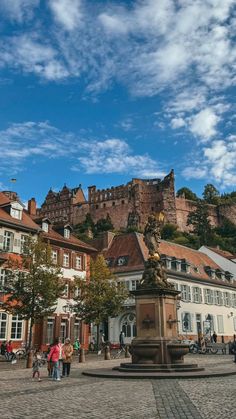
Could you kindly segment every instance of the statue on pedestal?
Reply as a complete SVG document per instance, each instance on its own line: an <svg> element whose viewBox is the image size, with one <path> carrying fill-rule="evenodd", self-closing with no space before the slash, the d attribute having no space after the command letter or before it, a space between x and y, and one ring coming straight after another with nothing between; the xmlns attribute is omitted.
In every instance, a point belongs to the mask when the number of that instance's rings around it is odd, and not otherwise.
<svg viewBox="0 0 236 419"><path fill-rule="evenodd" d="M161 214L159 217L159 222L154 215L148 217L148 222L145 227L144 234L144 241L149 251L149 258L145 263L145 267L139 288L173 288L173 285L167 281L166 271L162 265L159 252L160 236L160 222L164 220Z"/></svg>

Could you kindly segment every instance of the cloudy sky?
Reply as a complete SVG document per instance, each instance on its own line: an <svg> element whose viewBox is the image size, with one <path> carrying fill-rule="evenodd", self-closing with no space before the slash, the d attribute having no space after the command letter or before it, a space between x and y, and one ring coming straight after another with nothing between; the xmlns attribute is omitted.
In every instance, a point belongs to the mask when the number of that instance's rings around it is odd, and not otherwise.
<svg viewBox="0 0 236 419"><path fill-rule="evenodd" d="M58 191L64 184L73 187L81 183L84 189L93 184L100 188L126 183L133 177L162 177L174 168L176 176L176 189L186 185L200 195L206 183L213 183L222 192L236 189L236 137L235 120L236 48L235 44L236 26L236 0L38 0L0 0L0 189L10 188L18 191L24 201L34 195L40 204L50 187ZM13 178L17 180L13 186L9 180Z"/></svg>

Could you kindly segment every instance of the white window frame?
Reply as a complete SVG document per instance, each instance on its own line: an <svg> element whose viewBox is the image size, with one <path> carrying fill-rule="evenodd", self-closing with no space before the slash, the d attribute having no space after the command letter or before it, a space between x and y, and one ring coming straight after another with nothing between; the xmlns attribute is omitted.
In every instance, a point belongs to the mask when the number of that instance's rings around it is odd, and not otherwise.
<svg viewBox="0 0 236 419"><path fill-rule="evenodd" d="M24 254L25 250L25 246L27 241L28 241L29 236L25 235L26 234L21 234L20 243L20 253L23 254Z"/></svg>
<svg viewBox="0 0 236 419"><path fill-rule="evenodd" d="M181 284L181 297L182 301L187 302L191 302L191 289L189 285Z"/></svg>
<svg viewBox="0 0 236 419"><path fill-rule="evenodd" d="M7 276L7 270L5 269L1 269L0 267L0 292L2 288L3 289L5 285Z"/></svg>
<svg viewBox="0 0 236 419"><path fill-rule="evenodd" d="M82 256L77 255L75 258L75 268L79 270L82 270Z"/></svg>
<svg viewBox="0 0 236 419"><path fill-rule="evenodd" d="M188 312L183 312L181 318L182 316L182 323L181 321L182 327L183 334L184 333L189 333L193 332L193 318L192 313ZM186 321L188 321L188 325L186 325ZM185 319L188 317L188 320Z"/></svg>
<svg viewBox="0 0 236 419"><path fill-rule="evenodd" d="M69 285L67 282L64 286L64 288L63 297L64 297L68 298L69 294Z"/></svg>
<svg viewBox="0 0 236 419"><path fill-rule="evenodd" d="M42 230L47 233L49 230L49 226L48 222L45 222L45 220L42 224Z"/></svg>
<svg viewBox="0 0 236 419"><path fill-rule="evenodd" d="M52 250L51 254L52 262L53 264L57 264L58 262L58 252L56 250Z"/></svg>
<svg viewBox="0 0 236 419"><path fill-rule="evenodd" d="M223 292L223 302L224 306L229 307L230 307L231 303L230 294L229 292Z"/></svg>
<svg viewBox="0 0 236 419"><path fill-rule="evenodd" d="M54 331L55 319L53 318L47 318L47 322L46 337L47 344L51 344L53 342L54 336ZM50 324L50 328L48 327Z"/></svg>
<svg viewBox="0 0 236 419"><path fill-rule="evenodd" d="M214 299L213 290L212 290L208 288L207 288L205 289L204 290L204 296L205 304L209 304L210 305L214 303Z"/></svg>
<svg viewBox="0 0 236 419"><path fill-rule="evenodd" d="M218 305L223 305L223 303L222 292L218 290L216 290L214 291L215 297L214 295L215 299L215 304Z"/></svg>
<svg viewBox="0 0 236 419"><path fill-rule="evenodd" d="M224 320L223 315L217 315L217 323L218 333L222 333L220 334L224 333Z"/></svg>
<svg viewBox="0 0 236 419"><path fill-rule="evenodd" d="M21 220L22 218L22 210L14 208L11 208L11 212L10 213L11 217L15 218L16 219Z"/></svg>
<svg viewBox="0 0 236 419"><path fill-rule="evenodd" d="M8 318L7 313L3 312L0 312L0 340L5 340L6 338L7 332L7 328ZM4 330L5 332L3 335ZM6 318L3 318L4 317Z"/></svg>
<svg viewBox="0 0 236 419"><path fill-rule="evenodd" d="M14 237L14 233L10 231L6 230L4 231L3 246L3 250L7 252L12 252L13 250Z"/></svg>
<svg viewBox="0 0 236 419"><path fill-rule="evenodd" d="M70 229L66 228L64 228L64 238L65 238L69 239L70 237Z"/></svg>
<svg viewBox="0 0 236 419"><path fill-rule="evenodd" d="M22 339L23 327L23 319L21 319L19 315L14 315L12 316L11 329L11 340L20 340ZM13 325L15 322L15 331L13 336ZM18 335L18 331L20 331L20 335L19 337L15 337Z"/></svg>
<svg viewBox="0 0 236 419"><path fill-rule="evenodd" d="M192 286L192 290L193 302L196 303L201 303L202 301L202 291L200 287L194 286L193 288Z"/></svg>
<svg viewBox="0 0 236 419"><path fill-rule="evenodd" d="M70 260L69 253L64 253L63 256L63 267L64 267L68 268L70 264Z"/></svg>

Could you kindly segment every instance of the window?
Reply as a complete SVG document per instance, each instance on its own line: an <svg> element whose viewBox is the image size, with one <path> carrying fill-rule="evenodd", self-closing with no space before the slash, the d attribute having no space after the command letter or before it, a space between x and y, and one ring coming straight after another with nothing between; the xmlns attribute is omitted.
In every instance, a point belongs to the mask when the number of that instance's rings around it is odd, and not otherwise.
<svg viewBox="0 0 236 419"><path fill-rule="evenodd" d="M136 290L137 286L137 284L138 280L131 280L131 290Z"/></svg>
<svg viewBox="0 0 236 419"><path fill-rule="evenodd" d="M232 295L232 307L236 307L236 295L234 292Z"/></svg>
<svg viewBox="0 0 236 419"><path fill-rule="evenodd" d="M223 304L222 293L221 291L215 291L215 304L217 305L221 305Z"/></svg>
<svg viewBox="0 0 236 419"><path fill-rule="evenodd" d="M76 256L75 261L75 268L78 269L82 269L82 257L80 256Z"/></svg>
<svg viewBox="0 0 236 419"><path fill-rule="evenodd" d="M192 289L193 297L193 302L196 303L201 303L202 301L202 295L201 288L197 287L193 287Z"/></svg>
<svg viewBox="0 0 236 419"><path fill-rule="evenodd" d="M7 315L8 314L0 312L0 339L6 339L6 331L7 319Z"/></svg>
<svg viewBox="0 0 236 419"><path fill-rule="evenodd" d="M12 252L13 248L13 242L14 234L12 232L6 231L4 233L3 250L8 252Z"/></svg>
<svg viewBox="0 0 236 419"><path fill-rule="evenodd" d="M218 333L224 333L224 328L223 315L217 315L217 319Z"/></svg>
<svg viewBox="0 0 236 419"><path fill-rule="evenodd" d="M224 305L226 306L230 306L231 302L230 300L230 296L229 292L225 292L223 293L223 297Z"/></svg>
<svg viewBox="0 0 236 419"><path fill-rule="evenodd" d="M77 337L79 340L80 334L80 320L77 318L75 318L74 327L74 341Z"/></svg>
<svg viewBox="0 0 236 419"><path fill-rule="evenodd" d="M209 289L204 289L204 295L205 303L208 304L213 304L214 302L213 290Z"/></svg>
<svg viewBox="0 0 236 419"><path fill-rule="evenodd" d="M63 266L65 267L69 267L69 254L68 253L64 253L63 256Z"/></svg>
<svg viewBox="0 0 236 419"><path fill-rule="evenodd" d="M78 286L75 286L74 289L74 298L75 298L79 297L80 293L80 290Z"/></svg>
<svg viewBox="0 0 236 419"><path fill-rule="evenodd" d="M134 313L128 313L128 314L124 316L121 322L121 329L124 333L126 338L131 338L131 339L136 336L136 318Z"/></svg>
<svg viewBox="0 0 236 419"><path fill-rule="evenodd" d="M54 319L52 318L48 318L47 323L46 339L46 343L49 344L51 344L53 342L54 336Z"/></svg>
<svg viewBox="0 0 236 419"><path fill-rule="evenodd" d="M22 331L23 321L18 315L14 315L13 317L12 315L11 333L11 339L15 340L20 339L21 339L22 335Z"/></svg>
<svg viewBox="0 0 236 419"><path fill-rule="evenodd" d="M69 295L69 284L65 284L64 289L63 295L64 297L68 297Z"/></svg>
<svg viewBox="0 0 236 419"><path fill-rule="evenodd" d="M191 313L187 312L183 313L182 314L182 331L185 332L192 332L193 330L191 315Z"/></svg>
<svg viewBox="0 0 236 419"><path fill-rule="evenodd" d="M191 300L191 295L190 286L186 285L181 285L181 298L183 301L190 302Z"/></svg>
<svg viewBox="0 0 236 419"><path fill-rule="evenodd" d="M13 218L21 220L22 218L22 210L17 209L15 208L11 208L11 213L10 213Z"/></svg>
<svg viewBox="0 0 236 419"><path fill-rule="evenodd" d="M64 237L68 239L70 238L70 230L67 228L65 228L64 231Z"/></svg>
<svg viewBox="0 0 236 419"><path fill-rule="evenodd" d="M62 343L64 343L66 338L66 329L67 321L66 319L62 319L61 321L60 330L60 336Z"/></svg>
<svg viewBox="0 0 236 419"><path fill-rule="evenodd" d="M2 289L3 292L4 286L6 283L7 274L7 270L3 269L0 269L0 293Z"/></svg>
<svg viewBox="0 0 236 419"><path fill-rule="evenodd" d="M52 251L52 262L53 264L57 264L58 256L58 255L57 251L53 250Z"/></svg>
<svg viewBox="0 0 236 419"><path fill-rule="evenodd" d="M48 223L47 222L43 222L42 225L42 229L44 232L48 232L49 228Z"/></svg>
<svg viewBox="0 0 236 419"><path fill-rule="evenodd" d="M25 253L26 249L26 245L28 240L28 236L26 235L21 235L20 244L20 253L23 254Z"/></svg>

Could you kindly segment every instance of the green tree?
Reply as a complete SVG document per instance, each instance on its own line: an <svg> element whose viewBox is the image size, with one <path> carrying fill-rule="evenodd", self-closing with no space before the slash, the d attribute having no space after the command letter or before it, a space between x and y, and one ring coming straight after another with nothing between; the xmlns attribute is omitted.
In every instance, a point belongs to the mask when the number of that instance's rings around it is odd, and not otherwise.
<svg viewBox="0 0 236 419"><path fill-rule="evenodd" d="M88 233L91 232L93 236L95 232L95 225L92 218L90 213L87 213L84 221L83 222L76 225L74 231L75 235L79 237L80 239L86 238L84 239L88 238Z"/></svg>
<svg viewBox="0 0 236 419"><path fill-rule="evenodd" d="M95 234L97 235L101 232L108 231L112 231L114 228L110 217L108 213L106 217L106 218L99 219L95 225Z"/></svg>
<svg viewBox="0 0 236 419"><path fill-rule="evenodd" d="M203 201L199 200L198 200L196 204L196 209L193 211L189 213L187 220L187 225L192 225L192 232L198 236L199 237L200 245L206 244L210 244L212 237L212 228L209 219L209 215L207 206Z"/></svg>
<svg viewBox="0 0 236 419"><path fill-rule="evenodd" d="M29 331L28 346L31 350L32 344L32 333L35 323L46 316L50 314L55 310L58 297L62 294L64 287L61 282L61 269L52 263L51 250L50 246L44 243L41 239L35 240L30 238L26 244L20 265L15 264L13 260L9 263L8 273L6 283L4 287L4 292L7 296L4 305L4 309L14 315L18 315L25 320L29 320Z"/></svg>
<svg viewBox="0 0 236 419"><path fill-rule="evenodd" d="M215 187L215 186L211 184L207 184L206 186L205 184L203 195L202 193L204 201L210 204L218 205L220 200L220 197L219 192Z"/></svg>
<svg viewBox="0 0 236 419"><path fill-rule="evenodd" d="M124 302L128 295L127 289L121 285L117 286L117 283L113 275L108 267L104 258L102 255L98 255L95 260L91 260L90 273L90 278L89 282L85 282L83 279L75 278L75 282L81 291L80 294L76 300L76 303L73 307L80 317L86 324L94 323L97 328L97 347L99 344L99 327L101 323L107 321L109 317L115 317L122 312Z"/></svg>
<svg viewBox="0 0 236 419"><path fill-rule="evenodd" d="M182 233L178 232L178 226L174 224L168 223L167 223L162 227L161 232L161 238L164 240L172 240L179 236Z"/></svg>
<svg viewBox="0 0 236 419"><path fill-rule="evenodd" d="M177 197L180 197L184 195L185 198L189 200L197 201L198 199L197 195L188 188L187 187L183 187L179 189L176 194Z"/></svg>

